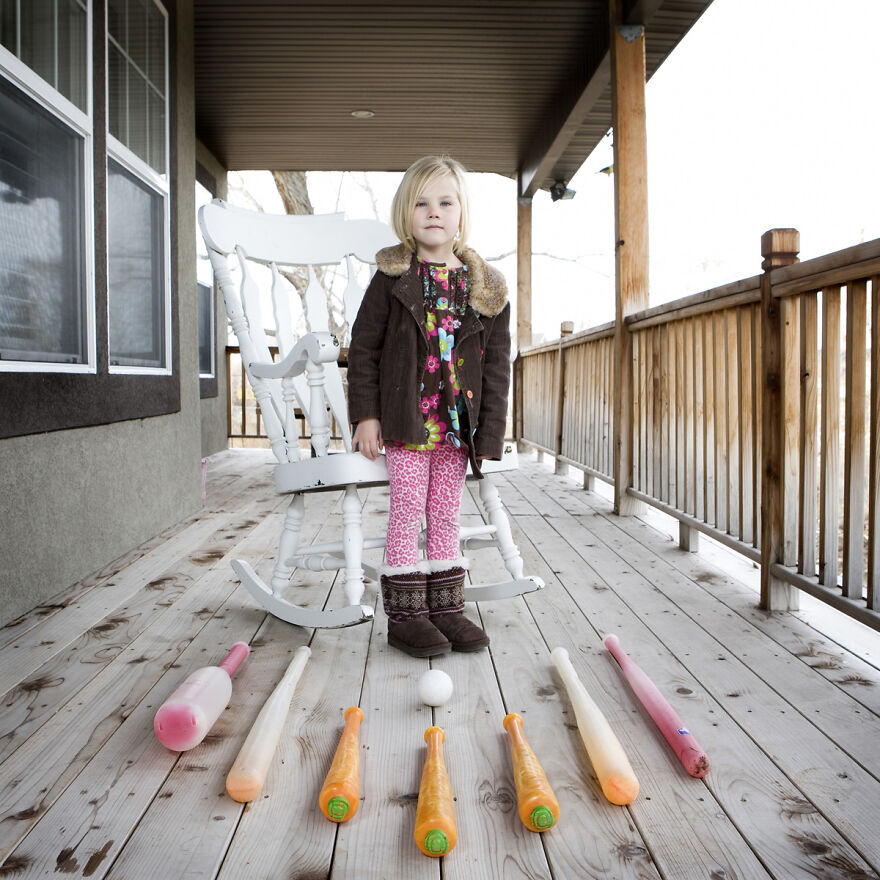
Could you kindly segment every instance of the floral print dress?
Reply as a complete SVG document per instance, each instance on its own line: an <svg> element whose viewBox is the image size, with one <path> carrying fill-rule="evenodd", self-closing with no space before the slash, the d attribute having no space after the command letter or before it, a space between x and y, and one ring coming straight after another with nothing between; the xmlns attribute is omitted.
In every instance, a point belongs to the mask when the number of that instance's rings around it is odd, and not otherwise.
<svg viewBox="0 0 880 880"><path fill-rule="evenodd" d="M424 293L428 350L420 392L421 413L425 427L425 442L418 444L406 444L405 448L429 452L445 441L459 449L462 445L462 426L465 422L466 406L462 397L457 372L464 362L455 355L455 336L460 326L467 307L469 286L467 265L453 270L444 264L420 261L418 269Z"/></svg>

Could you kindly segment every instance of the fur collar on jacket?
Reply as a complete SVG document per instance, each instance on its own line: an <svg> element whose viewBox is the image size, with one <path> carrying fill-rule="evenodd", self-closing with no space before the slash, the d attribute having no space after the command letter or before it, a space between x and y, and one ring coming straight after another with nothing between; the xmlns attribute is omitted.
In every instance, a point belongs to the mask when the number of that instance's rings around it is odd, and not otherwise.
<svg viewBox="0 0 880 880"><path fill-rule="evenodd" d="M488 265L473 249L465 247L459 254L459 258L467 265L471 286L469 297L469 303L478 314L493 317L501 312L507 302L508 294L506 283L502 274L493 267ZM411 265L413 255L402 243L394 246L384 248L376 254L377 269L392 277L399 277L405 274Z"/></svg>

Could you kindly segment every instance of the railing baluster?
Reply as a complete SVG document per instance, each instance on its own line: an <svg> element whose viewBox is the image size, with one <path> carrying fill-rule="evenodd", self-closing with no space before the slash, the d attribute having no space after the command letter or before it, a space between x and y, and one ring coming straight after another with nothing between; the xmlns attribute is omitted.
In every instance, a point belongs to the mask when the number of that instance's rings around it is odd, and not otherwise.
<svg viewBox="0 0 880 880"><path fill-rule="evenodd" d="M723 313L725 324L725 345L726 367L725 372L726 386L728 478L727 491L729 516L728 517L728 533L738 536L741 534L740 521L740 493L741 489L740 470L740 409L738 359L738 330L735 309L728 309Z"/></svg>
<svg viewBox="0 0 880 880"><path fill-rule="evenodd" d="M684 509L686 505L685 450L685 394L684 371L684 344L683 321L677 321L674 325L675 405L674 409L675 417L674 434L675 438L676 488L674 504L679 509Z"/></svg>
<svg viewBox="0 0 880 880"><path fill-rule="evenodd" d="M782 564L788 566L796 565L798 558L799 463L800 365L800 322L797 296L787 296L778 300L781 325L781 374L782 406L780 416L782 420L782 467L783 543Z"/></svg>
<svg viewBox="0 0 880 880"><path fill-rule="evenodd" d="M643 335L635 332L632 336L632 365L633 387L632 415L633 425L633 469L632 478L633 486L640 487L642 471L642 455L643 449L641 441L643 427L642 410L642 378L640 366L641 358L641 347L643 343Z"/></svg>
<svg viewBox="0 0 880 880"><path fill-rule="evenodd" d="M739 349L739 382L740 444L739 488L740 501L740 537L747 544L754 544L754 457L755 421L754 414L755 392L753 377L752 334L751 307L743 307L736 310L737 334Z"/></svg>
<svg viewBox="0 0 880 880"><path fill-rule="evenodd" d="M727 401L726 380L727 364L725 354L726 332L724 311L714 313L713 320L715 377L715 395L716 417L715 433L716 483L716 528L724 532L729 532L728 465Z"/></svg>
<svg viewBox="0 0 880 880"><path fill-rule="evenodd" d="M714 317L710 314L701 317L703 328L703 349L705 431L704 448L704 464L706 472L705 501L705 521L717 526L718 519L716 497L716 452L715 447L717 408L715 401Z"/></svg>
<svg viewBox="0 0 880 880"><path fill-rule="evenodd" d="M846 366L844 492L843 591L848 598L860 598L862 594L862 580L864 559L865 479L865 437L867 425L865 415L866 371L866 335L867 329L866 292L867 284L865 280L858 280L847 284L846 311Z"/></svg>
<svg viewBox="0 0 880 880"><path fill-rule="evenodd" d="M688 319L682 322L683 327L684 431L683 455L684 487L683 509L693 515L695 511L695 467L694 444L694 371L693 348L693 319Z"/></svg>
<svg viewBox="0 0 880 880"><path fill-rule="evenodd" d="M614 472L614 414L615 410L614 403L615 398L614 379L614 361L615 353L611 338L607 338L605 342L606 357L605 362L606 370L605 374L606 378L604 385L605 393L605 444L606 456L604 472L610 474ZM625 487L621 490L625 493Z"/></svg>
<svg viewBox="0 0 880 880"><path fill-rule="evenodd" d="M761 526L763 509L762 496L763 450L762 446L763 416L763 397L761 379L764 373L763 357L761 309L759 304L749 308L752 333L753 373L755 390L754 413L755 422L754 441L754 547L760 548L762 530Z"/></svg>
<svg viewBox="0 0 880 880"><path fill-rule="evenodd" d="M833 588L838 586L839 524L839 490L838 473L840 461L840 405L841 383L840 371L841 353L840 320L841 291L839 285L822 290L822 343L820 491L821 507L819 525L819 579L824 586Z"/></svg>
<svg viewBox="0 0 880 880"><path fill-rule="evenodd" d="M800 443L799 540L798 571L812 577L816 575L816 530L817 452L818 416L817 395L818 339L818 309L816 293L803 294L801 301L801 414Z"/></svg>
<svg viewBox="0 0 880 880"><path fill-rule="evenodd" d="M706 520L706 477L705 462L706 440L706 416L704 396L704 383L705 357L703 341L703 320L700 315L692 319L693 331L694 412L694 469L695 515L698 520Z"/></svg>
<svg viewBox="0 0 880 880"><path fill-rule="evenodd" d="M652 426L652 469L653 473L652 490L653 497L662 497L662 418L662 390L663 384L661 360L663 326L653 327L652 352L652 400L653 417Z"/></svg>
<svg viewBox="0 0 880 880"><path fill-rule="evenodd" d="M880 610L880 536L876 535L880 523L880 457L880 274L871 278L871 385L869 475L869 498L867 606L874 611Z"/></svg>

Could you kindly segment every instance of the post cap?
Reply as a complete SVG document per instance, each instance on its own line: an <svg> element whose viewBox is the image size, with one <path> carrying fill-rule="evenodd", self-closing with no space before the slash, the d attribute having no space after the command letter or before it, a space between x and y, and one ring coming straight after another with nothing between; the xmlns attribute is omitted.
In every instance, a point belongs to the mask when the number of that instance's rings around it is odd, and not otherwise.
<svg viewBox="0 0 880 880"><path fill-rule="evenodd" d="M762 270L765 271L798 262L798 257L800 246L798 230L793 228L776 228L765 231L761 237Z"/></svg>

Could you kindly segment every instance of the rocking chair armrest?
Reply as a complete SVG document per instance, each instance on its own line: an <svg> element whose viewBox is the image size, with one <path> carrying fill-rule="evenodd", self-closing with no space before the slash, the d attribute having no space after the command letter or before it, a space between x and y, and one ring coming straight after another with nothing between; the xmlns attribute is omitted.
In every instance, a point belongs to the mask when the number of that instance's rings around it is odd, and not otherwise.
<svg viewBox="0 0 880 880"><path fill-rule="evenodd" d="M340 351L340 344L336 336L328 332L320 331L304 335L283 359L275 363L254 362L249 365L253 375L262 378L283 378L298 375L305 371L309 362L317 364L337 361Z"/></svg>

